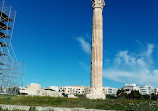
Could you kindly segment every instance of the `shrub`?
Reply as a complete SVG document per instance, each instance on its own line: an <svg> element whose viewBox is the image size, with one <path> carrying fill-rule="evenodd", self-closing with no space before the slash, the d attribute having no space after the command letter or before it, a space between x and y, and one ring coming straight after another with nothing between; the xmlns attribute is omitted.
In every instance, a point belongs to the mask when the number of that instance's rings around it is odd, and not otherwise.
<svg viewBox="0 0 158 111"><path fill-rule="evenodd" d="M106 98L109 99L116 99L118 98L114 95L106 95Z"/></svg>
<svg viewBox="0 0 158 111"><path fill-rule="evenodd" d="M86 98L86 95L84 94L75 94L75 96L77 96L79 98Z"/></svg>
<svg viewBox="0 0 158 111"><path fill-rule="evenodd" d="M140 91L134 91L136 90L132 91L130 92L132 93L128 94L128 98L131 99L143 99L143 96L138 92Z"/></svg>
<svg viewBox="0 0 158 111"><path fill-rule="evenodd" d="M31 106L29 109L29 111L37 111L35 107Z"/></svg>

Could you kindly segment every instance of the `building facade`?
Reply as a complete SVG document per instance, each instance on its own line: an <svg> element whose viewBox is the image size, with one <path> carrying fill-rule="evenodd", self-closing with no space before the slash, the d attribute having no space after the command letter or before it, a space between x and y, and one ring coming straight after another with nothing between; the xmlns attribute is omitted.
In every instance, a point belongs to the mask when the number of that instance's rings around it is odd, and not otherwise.
<svg viewBox="0 0 158 111"><path fill-rule="evenodd" d="M141 86L139 87L140 91L140 94L145 95L149 95L153 93L154 93L154 89L153 86L149 85L143 85L145 86Z"/></svg>
<svg viewBox="0 0 158 111"><path fill-rule="evenodd" d="M125 84L125 86L121 89L124 89L128 95L129 93L130 95L131 91L139 91L140 94L145 95L149 95L153 93L156 94L154 93L158 92L158 90L154 89L154 87L150 85L136 86L136 84Z"/></svg>
<svg viewBox="0 0 158 111"><path fill-rule="evenodd" d="M72 94L80 94L78 95L84 94L88 94L90 91L90 87L88 86L80 86L74 85L72 86L63 86L59 88L59 92L61 92L65 94L69 94L67 95Z"/></svg>
<svg viewBox="0 0 158 111"><path fill-rule="evenodd" d="M103 87L103 92L106 96L108 93L108 87Z"/></svg>
<svg viewBox="0 0 158 111"><path fill-rule="evenodd" d="M154 94L157 95L158 95L158 88L155 88L154 90Z"/></svg>
<svg viewBox="0 0 158 111"><path fill-rule="evenodd" d="M108 88L108 94L111 95L116 95L118 90L118 88Z"/></svg>
<svg viewBox="0 0 158 111"><path fill-rule="evenodd" d="M125 84L125 86L121 89L124 89L125 90L127 94L131 93L131 91L139 91L140 92L139 86L136 86L136 84Z"/></svg>
<svg viewBox="0 0 158 111"><path fill-rule="evenodd" d="M116 95L118 90L118 88L113 88L107 87L103 87L103 91L105 95Z"/></svg>

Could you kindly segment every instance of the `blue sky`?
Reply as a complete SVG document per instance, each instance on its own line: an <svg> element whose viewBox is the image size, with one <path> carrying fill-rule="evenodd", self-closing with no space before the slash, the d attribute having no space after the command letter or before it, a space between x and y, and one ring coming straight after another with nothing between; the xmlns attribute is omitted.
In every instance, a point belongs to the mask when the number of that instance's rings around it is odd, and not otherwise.
<svg viewBox="0 0 158 111"><path fill-rule="evenodd" d="M74 0L6 0L9 5L13 6L17 13L15 26L12 43L17 56L18 60L26 64L27 68L24 77L24 85L31 83L40 83L43 87L53 85L61 86L70 85L90 85L90 68L91 58L90 53L92 25L92 9L90 0L80 0L78 1ZM103 75L103 86L114 87L121 87L126 83L137 83L138 85L151 84L157 87L158 71L158 62L157 58L158 54L158 48L157 44L158 38L158 6L157 8L158 1L156 0L106 0L106 5L103 10L104 30L104 56L103 64L104 62Z"/></svg>

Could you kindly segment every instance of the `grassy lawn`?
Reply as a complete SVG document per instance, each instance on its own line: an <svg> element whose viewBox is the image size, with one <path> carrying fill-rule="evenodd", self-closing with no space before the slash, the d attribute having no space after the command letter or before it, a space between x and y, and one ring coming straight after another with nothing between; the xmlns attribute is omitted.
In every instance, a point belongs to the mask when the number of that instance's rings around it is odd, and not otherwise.
<svg viewBox="0 0 158 111"><path fill-rule="evenodd" d="M75 108L77 107L89 109L95 109L112 110L131 110L148 111L157 111L158 109L158 101L148 100L133 100L119 99L115 99L97 100L92 100L81 98L76 99L64 98L45 97L33 96L35 97L27 96L16 96L4 95L0 95L0 104L6 104L19 105L36 106L44 106L61 107Z"/></svg>

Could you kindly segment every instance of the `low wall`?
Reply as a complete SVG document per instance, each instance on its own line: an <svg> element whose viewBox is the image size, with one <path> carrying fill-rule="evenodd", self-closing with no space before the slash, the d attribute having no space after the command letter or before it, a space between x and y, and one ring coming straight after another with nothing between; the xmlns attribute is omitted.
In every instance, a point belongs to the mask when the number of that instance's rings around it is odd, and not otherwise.
<svg viewBox="0 0 158 111"><path fill-rule="evenodd" d="M54 107L47 107L35 106L36 110L41 111L47 111L51 110L58 111L106 111L104 110L91 109L77 108L68 108ZM30 108L30 106L15 105L8 105L0 104L0 107L3 109L13 110L14 109L24 110L28 111ZM105 110L108 111L113 111L111 110Z"/></svg>

